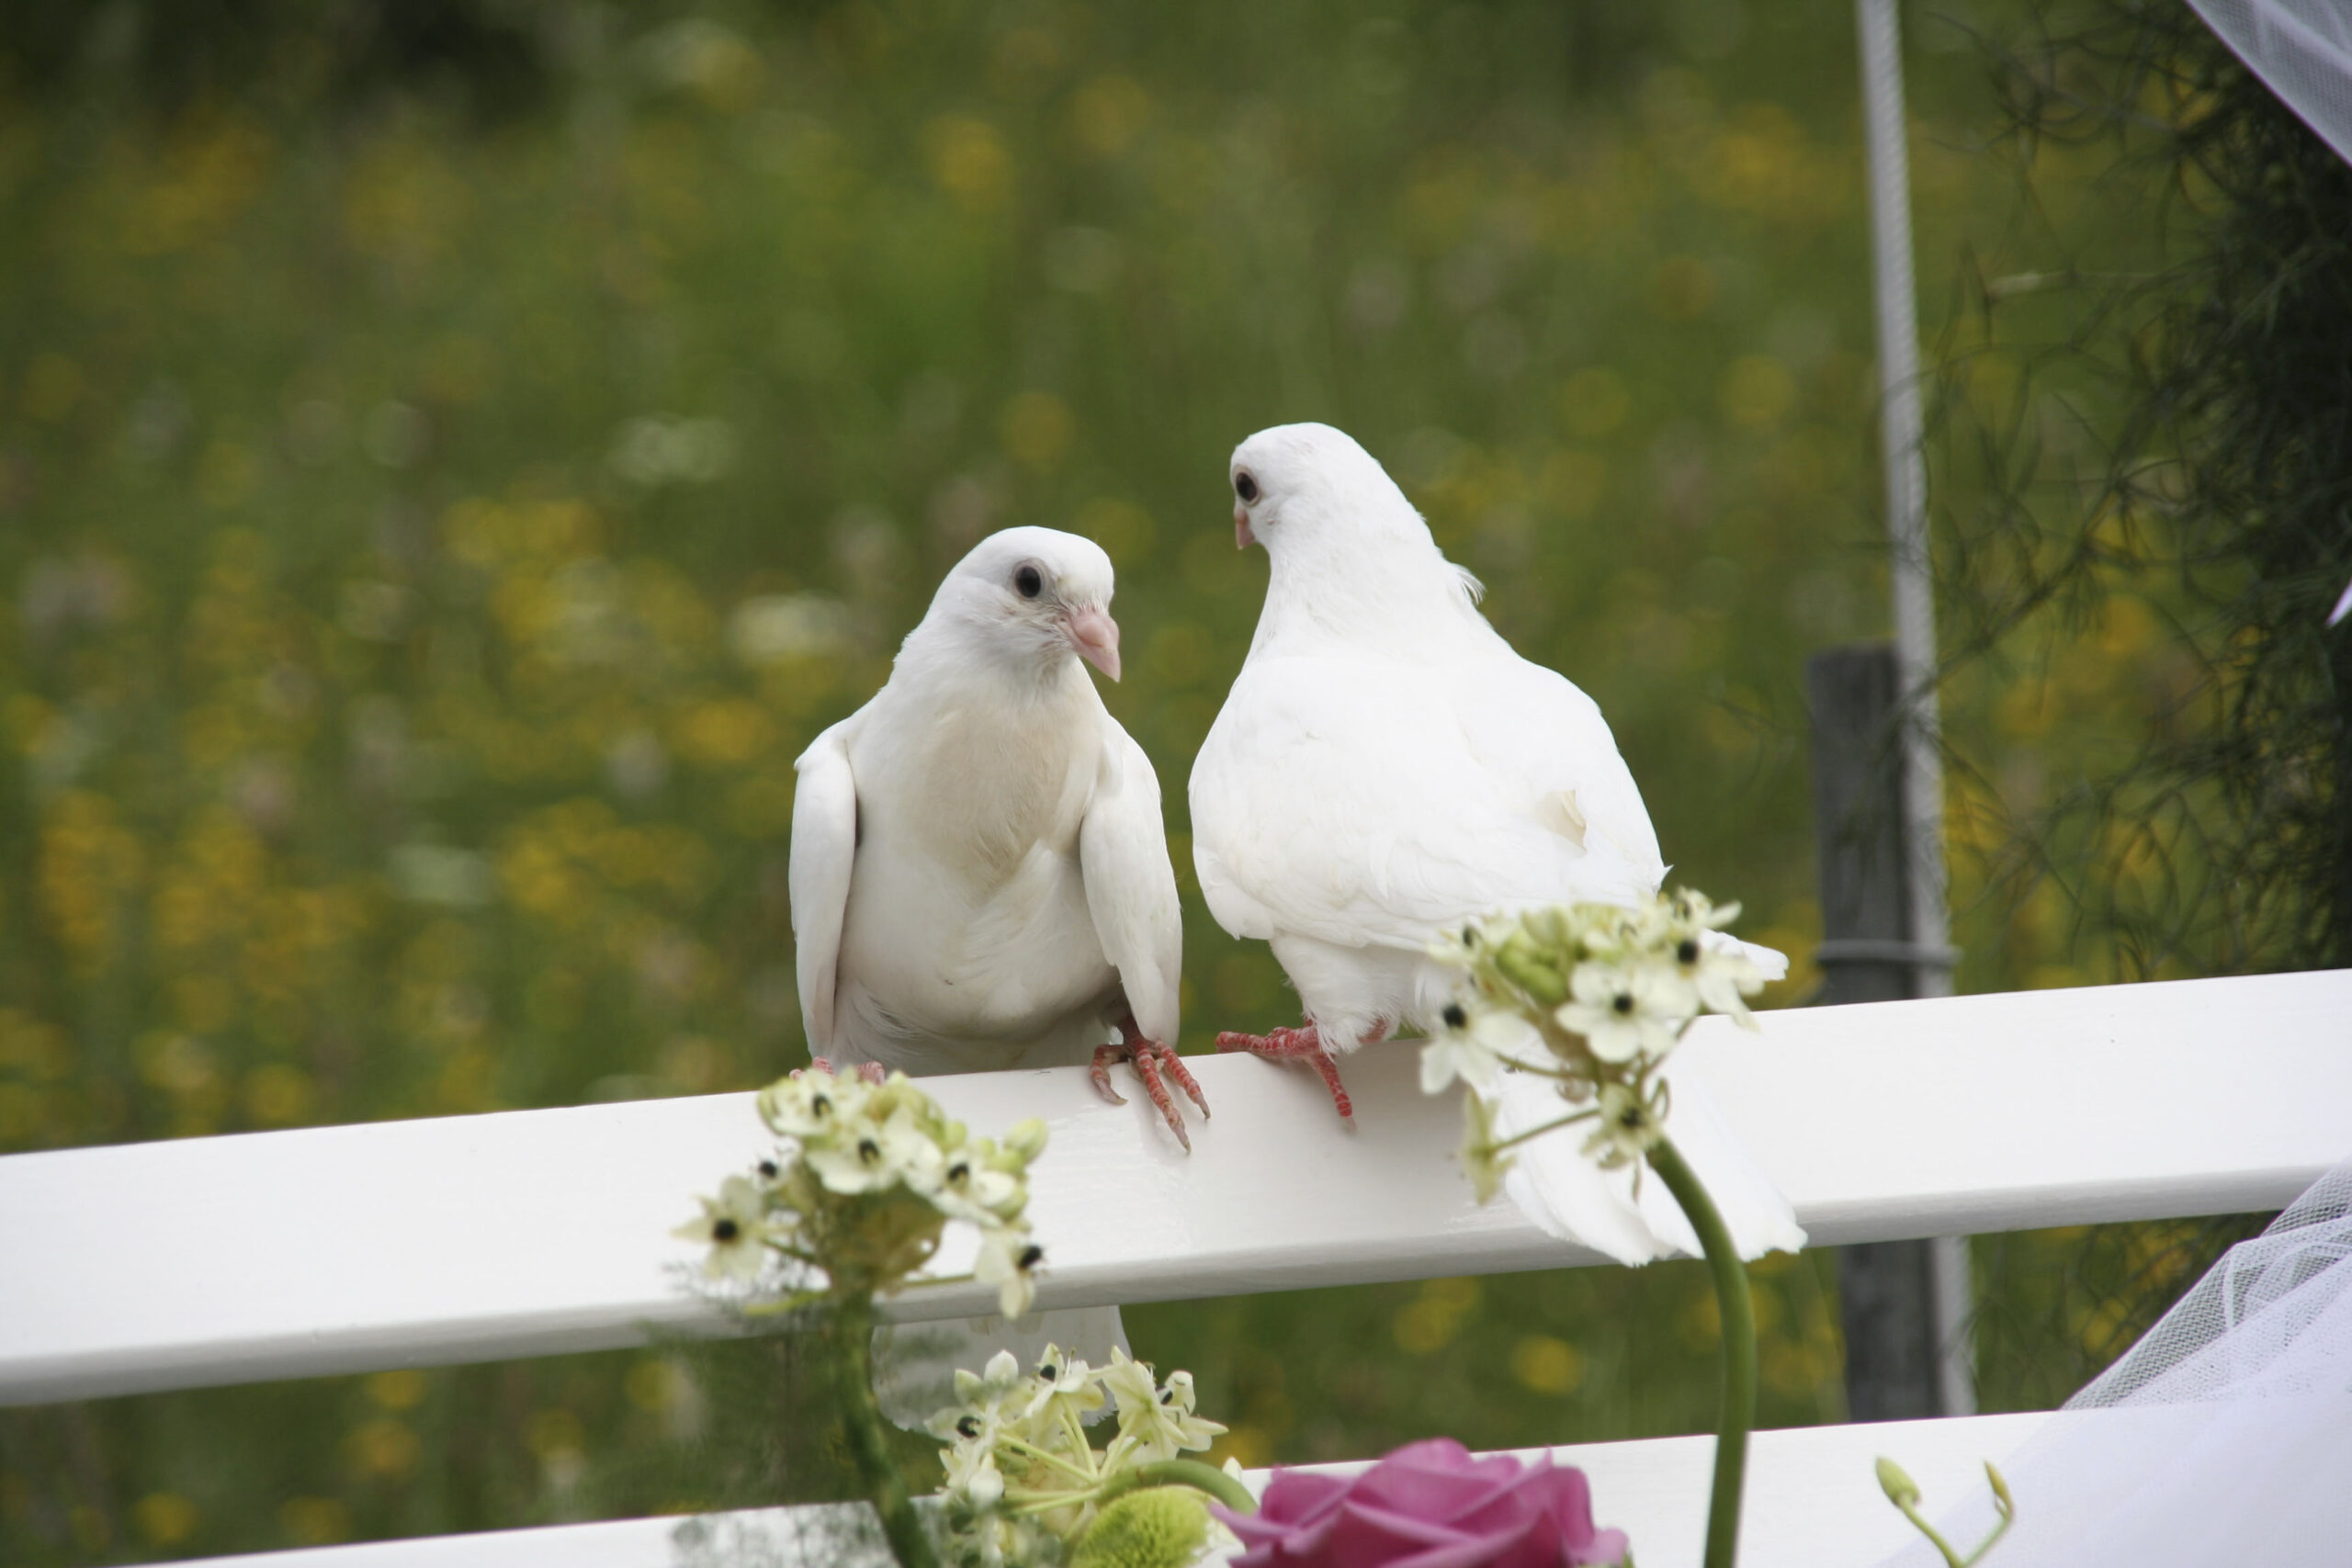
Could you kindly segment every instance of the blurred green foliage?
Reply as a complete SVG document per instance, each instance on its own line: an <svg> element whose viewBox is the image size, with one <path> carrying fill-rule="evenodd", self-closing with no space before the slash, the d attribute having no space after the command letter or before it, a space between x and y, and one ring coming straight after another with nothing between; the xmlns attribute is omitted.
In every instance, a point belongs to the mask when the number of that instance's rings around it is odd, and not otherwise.
<svg viewBox="0 0 2352 1568"><path fill-rule="evenodd" d="M0 36L0 1151L752 1087L802 1060L784 880L793 756L875 688L944 569L989 529L1035 522L1090 534L1117 562L1129 678L1105 696L1159 767L1187 918L1186 1037L1295 1020L1270 954L1224 937L1191 887L1182 782L1255 622L1265 566L1230 549L1224 456L1253 428L1308 417L1342 424L1390 465L1519 649L1571 674L1608 712L1682 879L1747 904L1742 932L1799 955L1781 1003L1803 999L1818 925L1803 750L1803 656L1883 629L1868 285L1849 8L1839 4L1089 6L1056 2L611 6L482 4L17 8ZM835 1483L820 1419L778 1416L775 1347L578 1358L107 1402L0 1417L0 1540L11 1562L122 1561L826 1494ZM1699 1430L1712 1419L1711 1299L1694 1265L1155 1305L1129 1314L1139 1354L1192 1370L1245 1460L1340 1458L1442 1429L1479 1446ZM2027 794L2146 720L2161 628L2117 612L2030 685L1966 671L1951 695L1984 761L1953 793L1962 902L2001 788ZM1914 18L1915 186L1927 296L1965 241L1996 263L2038 254L1987 145L2003 122L1963 29ZM1762 1270L1768 1421L1834 1420L1843 1408L1830 1258ZM1963 919L1973 988L2111 977L2034 906ZM2041 171L2062 194L2107 173L2088 155Z"/></svg>

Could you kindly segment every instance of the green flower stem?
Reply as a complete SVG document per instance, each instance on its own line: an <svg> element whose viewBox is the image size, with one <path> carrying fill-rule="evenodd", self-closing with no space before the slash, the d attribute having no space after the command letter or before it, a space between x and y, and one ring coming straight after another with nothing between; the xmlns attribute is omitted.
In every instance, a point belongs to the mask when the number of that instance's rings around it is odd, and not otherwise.
<svg viewBox="0 0 2352 1568"><path fill-rule="evenodd" d="M874 1395L870 1350L875 1314L870 1293L835 1297L828 1331L832 1339L850 1447L870 1500L881 1519L886 1538L899 1568L937 1568L937 1561L928 1531L914 1507L903 1478L890 1455L884 1422Z"/></svg>
<svg viewBox="0 0 2352 1568"><path fill-rule="evenodd" d="M1570 1114L1486 1145L1488 1154L1500 1153L1560 1129L1598 1119L1600 1112L1596 1110L1589 1110Z"/></svg>
<svg viewBox="0 0 2352 1568"><path fill-rule="evenodd" d="M1098 1478L1095 1473L1064 1456L1054 1453L1006 1433L1000 1432L996 1439L998 1443L1061 1471L1079 1482L1082 1490L1092 1485Z"/></svg>
<svg viewBox="0 0 2352 1568"><path fill-rule="evenodd" d="M2006 1483L2000 1482L1998 1473L1988 1462L1986 1469L1994 1475L1996 1484L1998 1522L1991 1532L1973 1551L1964 1557L1924 1517L1914 1500L1895 1499L1897 1507L1930 1542L1951 1568L1971 1568L1987 1555L2004 1536L2013 1521L2014 1515L2006 1496Z"/></svg>
<svg viewBox="0 0 2352 1568"><path fill-rule="evenodd" d="M1674 1145L1661 1136L1646 1156L1690 1221L1700 1240L1710 1269L1720 1311L1723 1366L1723 1395L1704 1555L1704 1568L1732 1568L1736 1555L1747 1438L1756 1418L1758 1355L1752 1303L1745 1270L1719 1212Z"/></svg>
<svg viewBox="0 0 2352 1568"><path fill-rule="evenodd" d="M1218 1467L1195 1460L1179 1458L1145 1464L1117 1474L1101 1491L1096 1500L1105 1503L1128 1491L1157 1485L1182 1484L1199 1490L1238 1514L1256 1514L1259 1503L1239 1480Z"/></svg>

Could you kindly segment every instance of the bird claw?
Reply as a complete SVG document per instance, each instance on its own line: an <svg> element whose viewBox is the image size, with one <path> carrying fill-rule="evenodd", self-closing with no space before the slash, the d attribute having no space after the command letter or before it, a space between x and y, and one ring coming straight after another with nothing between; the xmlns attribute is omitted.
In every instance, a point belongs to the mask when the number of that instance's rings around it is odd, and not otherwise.
<svg viewBox="0 0 2352 1568"><path fill-rule="evenodd" d="M1340 1118L1352 1123L1352 1105L1338 1074L1335 1059L1323 1048L1316 1024L1309 1022L1298 1028L1277 1028L1261 1036L1239 1032L1222 1032L1216 1037L1218 1053L1246 1052L1276 1060L1304 1060L1318 1073L1329 1092Z"/></svg>
<svg viewBox="0 0 2352 1568"><path fill-rule="evenodd" d="M1128 1061L1144 1085L1147 1093L1182 1147L1191 1152L1189 1134L1162 1075L1173 1079L1206 1119L1210 1114L1203 1091L1176 1052L1170 1045L1143 1037L1131 1022L1122 1029L1122 1042L1096 1046L1089 1074L1098 1092L1113 1103L1125 1104L1127 1100L1114 1088L1109 1070L1112 1062Z"/></svg>

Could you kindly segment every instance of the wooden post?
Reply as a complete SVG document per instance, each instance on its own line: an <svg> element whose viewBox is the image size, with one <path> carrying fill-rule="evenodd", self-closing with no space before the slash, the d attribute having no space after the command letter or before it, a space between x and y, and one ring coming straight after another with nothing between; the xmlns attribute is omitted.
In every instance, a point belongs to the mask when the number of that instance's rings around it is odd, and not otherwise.
<svg viewBox="0 0 2352 1568"><path fill-rule="evenodd" d="M1881 644L1826 650L1807 661L1824 938L1815 956L1825 978L1818 1002L1825 1005L1895 1000L1947 994L1953 951L1917 942L1913 928L1912 856L1906 852L1901 688L1894 649ZM1962 1414L1966 1378L1964 1241L1955 1240L1851 1245L1839 1253L1839 1289L1850 1419L1867 1421Z"/></svg>

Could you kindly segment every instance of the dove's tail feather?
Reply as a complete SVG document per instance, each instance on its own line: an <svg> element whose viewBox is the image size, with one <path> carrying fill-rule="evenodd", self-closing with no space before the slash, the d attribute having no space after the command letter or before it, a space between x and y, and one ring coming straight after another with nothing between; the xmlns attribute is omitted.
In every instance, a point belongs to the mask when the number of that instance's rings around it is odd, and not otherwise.
<svg viewBox="0 0 2352 1568"><path fill-rule="evenodd" d="M1752 1260L1772 1251L1799 1253L1808 1241L1789 1203L1724 1119L1713 1098L1694 1083L1674 1083L1667 1133L1716 1206L1740 1258ZM1645 1212L1662 1214L1679 1227L1676 1244L1694 1257L1700 1253L1695 1235L1661 1181L1644 1181L1641 1194Z"/></svg>
<svg viewBox="0 0 2352 1568"><path fill-rule="evenodd" d="M1645 1173L1637 1189L1632 1168L1604 1172L1582 1150L1589 1124L1579 1123L1518 1146L1505 1190L1537 1226L1555 1237L1592 1248L1634 1266L1680 1253L1701 1255L1696 1233L1655 1173ZM1693 1085L1675 1087L1668 1133L1719 1211L1742 1258L1753 1258L1773 1250L1795 1252L1807 1241L1788 1203L1724 1122L1710 1098ZM1568 1110L1546 1079L1512 1073L1502 1079L1494 1121L1497 1136L1510 1137L1556 1120Z"/></svg>

